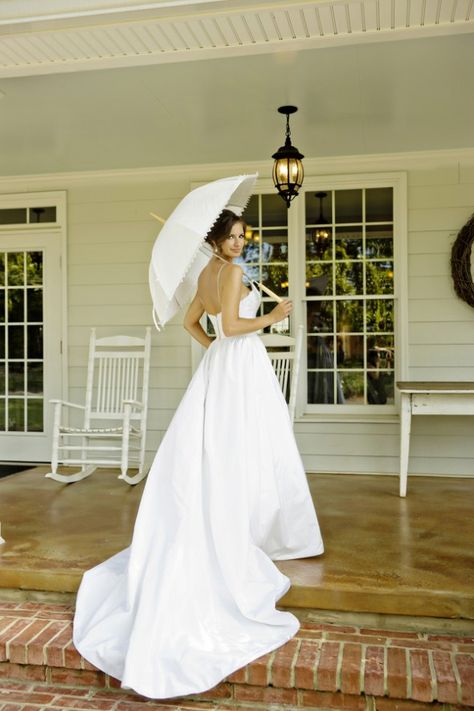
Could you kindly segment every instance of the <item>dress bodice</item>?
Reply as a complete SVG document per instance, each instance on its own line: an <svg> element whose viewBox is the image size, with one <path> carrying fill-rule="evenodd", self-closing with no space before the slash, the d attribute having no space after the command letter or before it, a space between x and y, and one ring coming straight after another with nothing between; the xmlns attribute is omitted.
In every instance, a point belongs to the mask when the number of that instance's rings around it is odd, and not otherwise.
<svg viewBox="0 0 474 711"><path fill-rule="evenodd" d="M239 311L239 316L242 318L255 318L261 301L260 293L252 282L250 282L251 288L250 292L242 299L240 300ZM218 314L214 315L208 314L214 329L216 335L216 339L221 339L226 338L222 328L222 316L220 311Z"/></svg>

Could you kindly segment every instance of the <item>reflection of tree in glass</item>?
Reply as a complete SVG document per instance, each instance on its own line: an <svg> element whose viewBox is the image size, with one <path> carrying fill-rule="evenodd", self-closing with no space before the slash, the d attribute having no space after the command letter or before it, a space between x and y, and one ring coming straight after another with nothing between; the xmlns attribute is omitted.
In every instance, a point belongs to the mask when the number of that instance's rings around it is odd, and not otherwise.
<svg viewBox="0 0 474 711"><path fill-rule="evenodd" d="M393 293L393 266L392 262L366 262L366 291L370 294L389 294Z"/></svg>
<svg viewBox="0 0 474 711"><path fill-rule="evenodd" d="M7 267L8 281L8 285L24 285L24 255L23 251L18 253L8 253Z"/></svg>
<svg viewBox="0 0 474 711"><path fill-rule="evenodd" d="M266 264L262 268L262 281L266 286L279 295L288 295L288 269L286 265Z"/></svg>
<svg viewBox="0 0 474 711"><path fill-rule="evenodd" d="M370 331L375 331L388 332L393 331L393 300L373 299L368 300L366 305L367 311L367 329Z"/></svg>
<svg viewBox="0 0 474 711"><path fill-rule="evenodd" d="M340 236L338 235L336 239L336 260L355 259L361 259L363 255L362 248L362 238L352 238Z"/></svg>
<svg viewBox="0 0 474 711"><path fill-rule="evenodd" d="M359 372L342 371L344 372L340 372L343 391L345 401L353 401L358 400L363 402L364 387L363 380L363 374Z"/></svg>
<svg viewBox="0 0 474 711"><path fill-rule="evenodd" d="M336 288L338 294L359 294L363 293L363 287L362 264L353 262L341 262L336 264Z"/></svg>
<svg viewBox="0 0 474 711"><path fill-rule="evenodd" d="M344 301L336 301L337 317L337 331L343 333L359 333L363 332L363 304L361 300L348 300Z"/></svg>

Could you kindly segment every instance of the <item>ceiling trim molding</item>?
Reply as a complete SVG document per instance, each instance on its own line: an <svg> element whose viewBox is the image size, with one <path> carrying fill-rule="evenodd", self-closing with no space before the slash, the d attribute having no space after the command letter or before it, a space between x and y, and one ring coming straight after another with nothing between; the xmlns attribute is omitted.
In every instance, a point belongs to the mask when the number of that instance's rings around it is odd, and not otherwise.
<svg viewBox="0 0 474 711"><path fill-rule="evenodd" d="M182 61L252 55L271 52L292 51L357 43L415 38L470 32L474 32L474 3L469 0L440 0L420 3L413 0L309 0L297 2L278 0L265 3L238 3L213 0L203 4L175 3L170 14L170 3L165 3L168 15L147 11L146 17L124 16L118 21L116 16L101 15L100 22L92 12L81 15L79 23L66 18L49 27L35 17L29 22L0 24L0 78L137 66ZM131 13L135 4L129 3Z"/></svg>
<svg viewBox="0 0 474 711"><path fill-rule="evenodd" d="M10 176L0 176L0 191L5 194L21 191L33 191L39 187L47 185L48 189L54 189L57 185L62 189L68 186L88 186L106 181L110 183L139 182L164 179L187 178L191 181L202 181L215 179L232 174L236 175L258 172L261 179L271 179L272 160L266 161L213 163L209 164L191 164L176 166L159 166L155 167L37 174ZM344 172L381 172L417 169L429 169L456 163L474 164L474 147L466 148L409 152L315 158L305 158L304 163L306 177L322 175L338 174Z"/></svg>

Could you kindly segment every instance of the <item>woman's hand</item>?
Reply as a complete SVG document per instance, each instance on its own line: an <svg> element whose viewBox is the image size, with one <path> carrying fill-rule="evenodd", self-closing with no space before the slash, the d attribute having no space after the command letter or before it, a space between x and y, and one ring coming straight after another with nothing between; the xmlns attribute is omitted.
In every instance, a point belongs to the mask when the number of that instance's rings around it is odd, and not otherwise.
<svg viewBox="0 0 474 711"><path fill-rule="evenodd" d="M280 303L279 302L270 313L270 315L273 319L272 323L276 323L281 321L288 317L291 312L293 308L292 302L288 299L283 299Z"/></svg>

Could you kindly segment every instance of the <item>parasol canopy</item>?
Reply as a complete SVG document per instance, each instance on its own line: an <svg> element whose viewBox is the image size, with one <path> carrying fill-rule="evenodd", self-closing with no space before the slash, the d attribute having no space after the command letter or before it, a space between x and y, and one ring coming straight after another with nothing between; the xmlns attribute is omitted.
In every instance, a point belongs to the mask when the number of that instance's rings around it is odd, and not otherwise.
<svg viewBox="0 0 474 711"><path fill-rule="evenodd" d="M223 178L196 188L186 195L176 207L164 224L154 244L149 269L149 283L153 304L153 318L158 330L192 299L195 293L199 274L209 261L210 254L200 250L207 234L223 210L228 209L241 216L251 195L257 176L253 174Z"/></svg>

